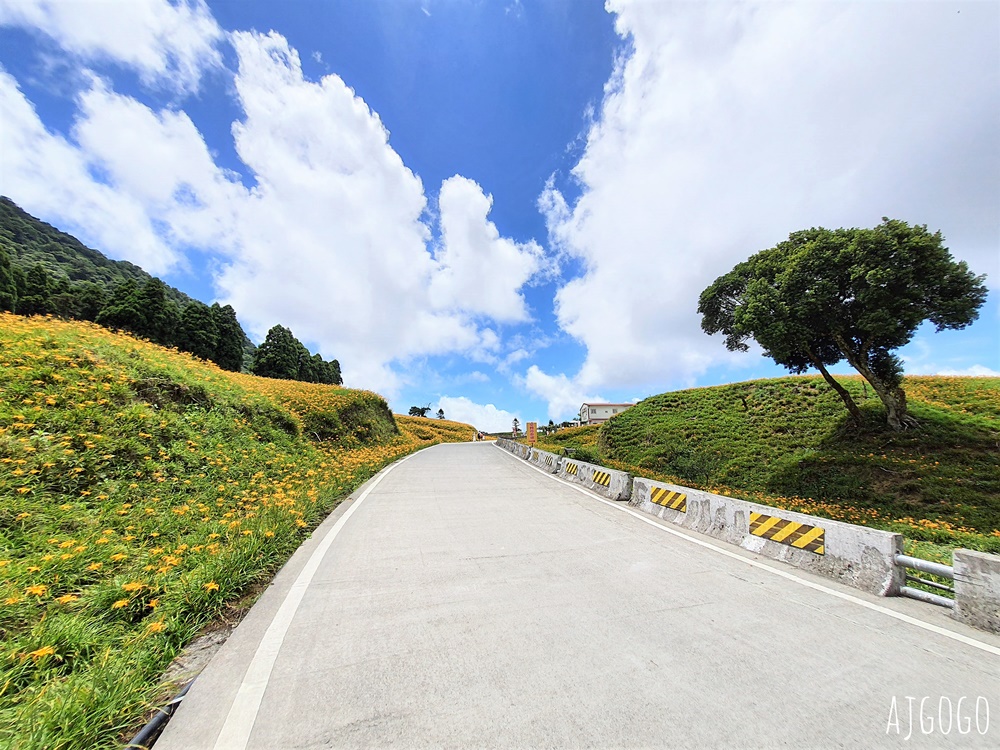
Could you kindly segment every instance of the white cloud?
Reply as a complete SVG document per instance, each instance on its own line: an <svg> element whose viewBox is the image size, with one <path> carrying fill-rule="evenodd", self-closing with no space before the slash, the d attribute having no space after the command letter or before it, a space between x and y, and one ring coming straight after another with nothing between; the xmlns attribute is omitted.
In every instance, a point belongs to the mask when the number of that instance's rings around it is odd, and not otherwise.
<svg viewBox="0 0 1000 750"><path fill-rule="evenodd" d="M515 414L498 408L492 404L480 405L465 397L452 397L444 396L439 399L437 408L444 410L447 419L470 424L483 432L491 432L510 431Z"/></svg>
<svg viewBox="0 0 1000 750"><path fill-rule="evenodd" d="M0 107L4 120L0 133L0 192L12 198L25 210L57 222L61 228L76 234L83 240L103 249L111 257L129 259L154 274L163 273L178 263L181 257L156 233L145 206L139 198L94 175L103 173L100 161L61 136L48 131L11 76L0 68ZM117 126L112 133L121 133Z"/></svg>
<svg viewBox="0 0 1000 750"><path fill-rule="evenodd" d="M548 402L548 418L557 421L564 421L576 416L582 403L605 401L601 396L589 394L581 388L578 381L561 374L555 376L546 374L533 364L527 371L521 382L526 389Z"/></svg>
<svg viewBox="0 0 1000 750"><path fill-rule="evenodd" d="M439 260L428 249L433 234L422 218L427 204L423 186L388 143L388 133L378 116L335 74L313 83L303 77L298 53L279 34L234 33L231 38L240 64L234 83L245 117L232 126L236 151L257 182L251 189L217 166L201 134L184 111L153 110L137 100L112 91L107 82L92 76L90 88L80 94L71 139L47 131L11 76L0 71L0 94L5 120L0 135L0 190L31 212L54 221L110 255L134 261L155 274L185 262L185 253L198 250L220 255L216 284L222 300L233 304L250 333L260 339L276 322L291 328L298 337L341 361L346 383L393 394L406 382L413 358L458 352L478 361L497 362L503 343L491 320L510 321L526 314L519 290L544 264L537 246L504 239L487 219L490 201L477 184L456 176L443 185L443 235Z"/></svg>
<svg viewBox="0 0 1000 750"><path fill-rule="evenodd" d="M388 134L377 115L335 74L313 83L303 79L297 53L277 34L236 33L233 38L240 65L235 84L247 118L233 127L239 156L256 174L258 184L238 226L240 250L218 280L226 298L245 316L257 334L280 320L301 338L318 342L342 361L347 382L392 392L404 381L389 365L393 360L456 351L495 349L497 337L491 329L478 330L464 310L475 309L475 302L444 304L432 292L441 269L426 247L431 234L421 219L426 203L422 185L388 143ZM482 276L490 256L468 259L470 273Z"/></svg>
<svg viewBox="0 0 1000 750"><path fill-rule="evenodd" d="M703 335L696 310L698 295L711 281L748 256L807 226L873 226L884 214L942 229L954 254L979 272L995 270L997 229L1000 225L1000 157L994 125L1000 118L1000 48L995 37L999 6L973 3L956 8L946 4L804 3L745 5L656 3L610 0L620 35L632 37L632 54L620 61L574 174L583 192L572 206L551 185L539 199L554 247L583 261L584 275L561 286L555 299L559 325L588 348L581 371L567 378L528 371L536 393L551 392L560 405L577 400L581 392L602 388L665 388L684 383L722 361L756 363L727 354L720 339Z"/></svg>
<svg viewBox="0 0 1000 750"><path fill-rule="evenodd" d="M204 68L222 65L217 46L224 35L203 0L128 0L124 2L89 2L58 0L0 0L0 25L22 26L51 37L66 51L84 60L109 60L134 68L144 83L164 85L180 92L196 92Z"/></svg>
<svg viewBox="0 0 1000 750"><path fill-rule="evenodd" d="M439 199L439 209L442 238L436 257L438 268L431 287L432 302L440 309L456 309L487 316L501 322L525 322L529 317L524 298L518 291L530 279L546 267L543 250L536 242L520 244L501 236L493 223L487 219L494 199L484 194L482 188L472 180L457 175L443 181Z"/></svg>
<svg viewBox="0 0 1000 750"><path fill-rule="evenodd" d="M982 365L976 364L961 370L947 369L939 369L934 374L944 376L959 376L982 377L1000 377L1000 372Z"/></svg>

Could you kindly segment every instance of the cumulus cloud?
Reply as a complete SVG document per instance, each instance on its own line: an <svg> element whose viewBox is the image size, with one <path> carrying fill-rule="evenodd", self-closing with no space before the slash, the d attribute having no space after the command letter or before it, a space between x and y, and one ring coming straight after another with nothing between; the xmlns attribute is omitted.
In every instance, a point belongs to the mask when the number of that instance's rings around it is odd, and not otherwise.
<svg viewBox="0 0 1000 750"><path fill-rule="evenodd" d="M529 317L524 298L518 290L546 266L543 249L535 241L519 244L508 238L501 237L495 225L487 219L494 199L484 194L482 188L472 180L456 175L443 182L439 198L441 241L436 257L438 269L431 287L432 298L437 308L458 309L487 316L501 322L525 322Z"/></svg>
<svg viewBox="0 0 1000 750"><path fill-rule="evenodd" d="M539 199L554 247L583 262L584 274L560 286L555 303L559 325L588 348L583 368L568 378L530 370L526 381L562 404L578 401L580 392L612 387L668 389L734 356L701 332L696 308L699 291L748 255L784 239L791 231L812 226L874 226L884 214L943 230L953 253L979 272L994 272L1000 213L1000 149L993 124L1000 120L1000 47L996 40L998 8L993 4L929 4L849 3L687 4L610 0L618 34L631 40L631 51L617 67L573 175L582 193L571 205L552 183Z"/></svg>
<svg viewBox="0 0 1000 750"><path fill-rule="evenodd" d="M510 431L515 414L498 408L492 404L480 405L465 397L452 397L444 396L439 399L438 408L444 410L447 419L470 424L483 432L493 432Z"/></svg>
<svg viewBox="0 0 1000 750"><path fill-rule="evenodd" d="M552 375L547 374L534 365L530 366L521 382L528 391L547 401L549 418L556 421L562 421L571 416L576 414L583 403L605 401L601 396L588 394L579 384L579 379L571 379L564 374Z"/></svg>
<svg viewBox="0 0 1000 750"><path fill-rule="evenodd" d="M503 346L496 324L522 320L529 316L519 289L547 266L537 243L520 244L501 236L488 217L492 200L477 183L455 175L441 186L439 239L432 254L435 226L427 224L425 187L389 144L389 134L377 114L336 74L314 82L304 78L298 54L281 35L240 32L230 35L238 62L234 86L244 116L232 126L235 150L255 183L248 189L238 177L219 167L194 123L183 110L155 110L135 98L116 93L107 81L88 73L89 86L78 95L74 121L68 136L48 131L12 77L0 69L0 102L3 106L1 192L115 257L130 260L159 275L186 262L186 253L200 251L214 255L219 298L234 305L251 334L260 339L276 322L290 327L300 339L341 360L346 382L392 394L407 382L410 359L457 352L476 361L498 362Z"/></svg>
<svg viewBox="0 0 1000 750"><path fill-rule="evenodd" d="M439 206L442 236L437 259L428 248L432 233L422 219L427 204L423 186L388 143L389 134L379 118L336 74L315 83L304 79L297 53L277 34L236 33L232 38L240 64L235 86L247 117L234 127L236 149L258 181L237 229L240 248L218 279L223 295L242 311L258 334L279 319L305 339L316 341L343 361L346 381L392 392L406 380L391 363L414 357L459 351L482 360L494 358L500 342L495 329L477 324L480 319L507 321L525 315L518 289L542 266L538 245L520 245L501 237L487 218L490 201L478 184L458 176L442 184Z"/></svg>
<svg viewBox="0 0 1000 750"><path fill-rule="evenodd" d="M31 104L24 96L13 77L0 68L0 107L5 121L0 131L0 154L2 161L0 172L0 192L13 198L26 210L58 222L60 227L103 249L112 257L131 260L154 274L164 273L180 262L180 256L155 230L150 216L140 197L121 189L106 175L100 158L87 152L66 138L47 130ZM112 122L113 129L110 134L121 134L120 128ZM77 124L87 128L85 115Z"/></svg>
<svg viewBox="0 0 1000 750"><path fill-rule="evenodd" d="M222 65L217 45L223 38L223 32L202 0L129 0L125 2L68 2L64 0L0 0L0 25L21 26L50 37L63 49L84 60L109 60L135 69L144 83L159 85L181 92L196 92L204 68Z"/></svg>

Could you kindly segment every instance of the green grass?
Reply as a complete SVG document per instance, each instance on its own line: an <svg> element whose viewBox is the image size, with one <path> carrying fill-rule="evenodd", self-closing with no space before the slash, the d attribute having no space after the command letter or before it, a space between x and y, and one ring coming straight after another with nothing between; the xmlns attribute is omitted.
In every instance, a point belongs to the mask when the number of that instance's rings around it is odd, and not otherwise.
<svg viewBox="0 0 1000 750"><path fill-rule="evenodd" d="M667 393L651 397L599 427L569 429L543 439L541 447L556 451L570 446L607 465L639 474L845 521L901 531L909 540L935 544L946 550L959 546L1000 553L1000 378L913 377L905 380L911 414L919 420L920 428L896 434L885 429L882 404L860 378L840 378L861 406L866 421L860 430L850 425L842 402L820 377L789 377Z"/></svg>
<svg viewBox="0 0 1000 750"><path fill-rule="evenodd" d="M432 443L470 439L472 426L441 420L395 420L381 396L368 392L230 373L186 355L86 324L4 315L0 317L0 660L0 748L118 748L152 706L159 693L159 675L189 639L254 584L267 579L340 500L389 461Z"/></svg>

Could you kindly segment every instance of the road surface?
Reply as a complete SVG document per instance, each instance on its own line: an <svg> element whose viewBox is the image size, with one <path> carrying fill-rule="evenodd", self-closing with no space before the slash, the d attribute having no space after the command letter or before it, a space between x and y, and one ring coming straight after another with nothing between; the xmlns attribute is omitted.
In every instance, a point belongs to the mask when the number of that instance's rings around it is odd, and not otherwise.
<svg viewBox="0 0 1000 750"><path fill-rule="evenodd" d="M942 610L915 601L874 597L686 531L669 531L658 521L559 481L486 442L436 446L411 456L379 475L341 506L306 542L203 672L156 745L156 750L394 747L582 748L643 747L940 747L1000 747L1000 638L952 622Z"/></svg>

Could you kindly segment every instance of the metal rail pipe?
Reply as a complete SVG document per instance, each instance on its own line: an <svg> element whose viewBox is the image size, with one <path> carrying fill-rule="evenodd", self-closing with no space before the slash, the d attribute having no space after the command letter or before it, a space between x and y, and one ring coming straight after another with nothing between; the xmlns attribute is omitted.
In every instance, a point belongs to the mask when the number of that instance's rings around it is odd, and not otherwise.
<svg viewBox="0 0 1000 750"><path fill-rule="evenodd" d="M947 608L955 608L955 600L918 589L904 586L900 590L900 595L906 597L915 599Z"/></svg>
<svg viewBox="0 0 1000 750"><path fill-rule="evenodd" d="M897 554L894 559L897 565L936 575L953 580L954 578L954 567L950 566L904 555Z"/></svg>

